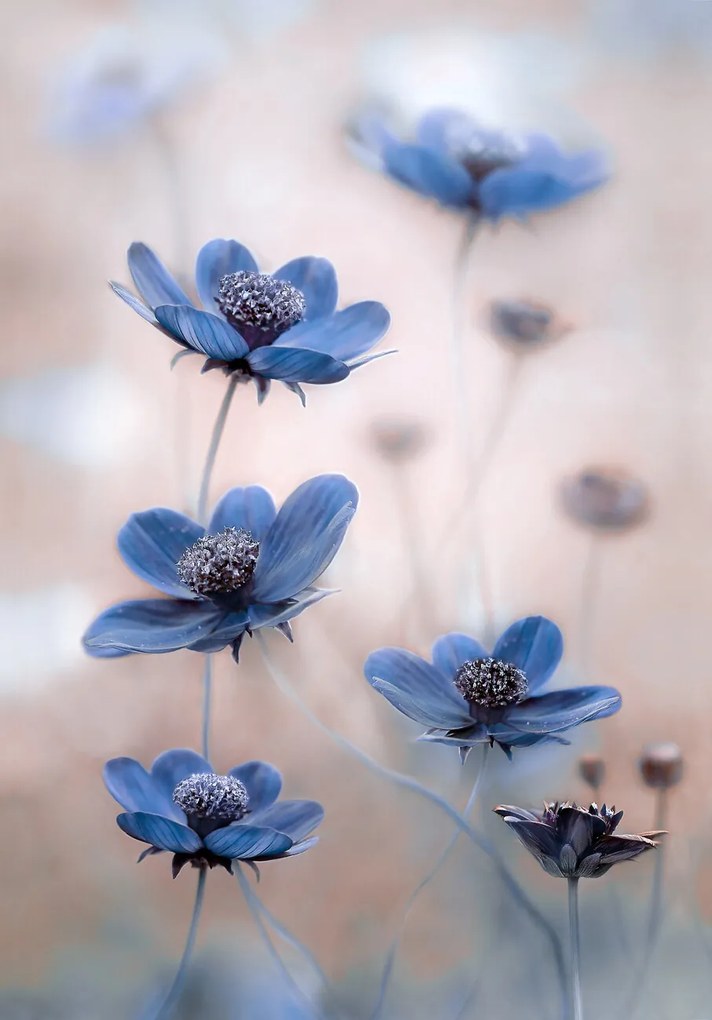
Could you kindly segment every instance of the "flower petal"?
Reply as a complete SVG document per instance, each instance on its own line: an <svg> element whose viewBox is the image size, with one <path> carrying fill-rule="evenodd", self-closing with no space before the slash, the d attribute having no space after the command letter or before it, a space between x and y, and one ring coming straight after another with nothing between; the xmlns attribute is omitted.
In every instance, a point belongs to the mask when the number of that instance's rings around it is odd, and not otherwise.
<svg viewBox="0 0 712 1020"><path fill-rule="evenodd" d="M323 820L324 812L322 805L314 801L304 800L287 800L276 803L261 812L250 820L260 826L266 826L272 829L287 834L295 844L308 836Z"/></svg>
<svg viewBox="0 0 712 1020"><path fill-rule="evenodd" d="M119 826L124 832L136 839L147 843L160 849L178 853L194 853L202 848L201 838L191 829L175 820L151 813L136 812L119 814L116 819Z"/></svg>
<svg viewBox="0 0 712 1020"><path fill-rule="evenodd" d="M320 384L327 384L340 381L349 375L349 368L341 362L324 353L296 348L273 345L257 348L251 351L246 359L254 372L272 379L289 382Z"/></svg>
<svg viewBox="0 0 712 1020"><path fill-rule="evenodd" d="M207 636L192 642L187 646L190 650L207 653L211 653L220 650L243 634L249 623L249 618L246 609L227 612L222 611L219 621Z"/></svg>
<svg viewBox="0 0 712 1020"><path fill-rule="evenodd" d="M243 358L249 350L248 346L241 336L222 318L188 305L160 305L155 308L156 318L161 325L170 332L180 337L191 347L211 358L228 362Z"/></svg>
<svg viewBox="0 0 712 1020"><path fill-rule="evenodd" d="M281 855L283 857L295 856L305 852L310 849L319 842L319 837L315 836L295 844ZM260 858L256 858L258 861Z"/></svg>
<svg viewBox="0 0 712 1020"><path fill-rule="evenodd" d="M421 692L417 695L409 694L384 680L376 679L370 684L373 688L385 697L387 701L402 713L425 727L431 727L448 730L453 728L453 716L436 696L428 696Z"/></svg>
<svg viewBox="0 0 712 1020"><path fill-rule="evenodd" d="M199 295L205 309L210 312L217 313L218 309L216 300L219 293L220 280L223 276L240 271L258 272L257 263L247 248L234 240L215 239L204 245L198 254L196 262L196 284Z"/></svg>
<svg viewBox="0 0 712 1020"><path fill-rule="evenodd" d="M250 761L230 770L228 774L236 778L244 784L249 797L249 808L251 812L255 813L269 807L278 799L282 786L282 777L280 773L273 765L260 761Z"/></svg>
<svg viewBox="0 0 712 1020"><path fill-rule="evenodd" d="M432 650L433 665L451 682L460 666L465 662L488 657L488 653L479 642L465 634L453 632L439 638L434 644Z"/></svg>
<svg viewBox="0 0 712 1020"><path fill-rule="evenodd" d="M154 325L158 324L152 309L143 304L137 297L120 284L112 281L110 286L114 293L118 296L138 314L144 319Z"/></svg>
<svg viewBox="0 0 712 1020"><path fill-rule="evenodd" d="M289 282L303 294L306 302L306 318L311 321L331 315L335 309L338 297L338 288L336 274L333 266L327 259L310 256L306 256L292 260L272 274L274 278Z"/></svg>
<svg viewBox="0 0 712 1020"><path fill-rule="evenodd" d="M532 616L520 620L511 625L498 640L492 653L492 657L511 663L526 673L530 693L542 686L554 672L561 658L563 651L563 640L560 630L552 621L540 616Z"/></svg>
<svg viewBox="0 0 712 1020"><path fill-rule="evenodd" d="M282 854L291 848L293 841L287 834L269 828L236 823L213 831L204 838L205 845L216 855L233 859L251 859L257 857L268 858Z"/></svg>
<svg viewBox="0 0 712 1020"><path fill-rule="evenodd" d="M446 152L464 148L474 141L476 145L482 131L469 115L458 109L445 107L436 107L426 112L419 120L416 131L417 140L425 147Z"/></svg>
<svg viewBox="0 0 712 1020"><path fill-rule="evenodd" d="M561 847L561 843L557 836L556 831L553 827L542 822L534 821L521 821L505 814L504 820L528 850L536 856L551 857L558 860Z"/></svg>
<svg viewBox="0 0 712 1020"><path fill-rule="evenodd" d="M191 301L152 250L144 243L134 242L128 249L128 265L134 283L139 293L150 307L167 304L190 305Z"/></svg>
<svg viewBox="0 0 712 1020"><path fill-rule="evenodd" d="M471 725L472 721L467 704L452 685L451 679L447 678L434 666L409 651L397 648L382 648L370 654L364 665L364 673L369 683L375 687L378 681L382 681L415 702L422 711L434 716L437 721L424 723L424 725L453 729ZM385 690L380 690L392 703L399 707Z"/></svg>
<svg viewBox="0 0 712 1020"><path fill-rule="evenodd" d="M131 515L119 532L117 540L119 551L125 563L136 575L167 595L190 600L197 597L178 580L176 564L185 550L205 534L205 529L181 513L165 508L154 508Z"/></svg>
<svg viewBox="0 0 712 1020"><path fill-rule="evenodd" d="M594 842L605 834L607 826L604 819L590 813L587 809L572 807L561 807L558 812L556 818L556 832L561 843L570 845L577 856L581 856L586 851L593 848Z"/></svg>
<svg viewBox="0 0 712 1020"><path fill-rule="evenodd" d="M187 647L191 643L209 635L222 613L210 603L202 600L194 602L169 599L128 600L113 606L98 616L89 627L83 638L84 649L91 655L98 654L101 658L105 649L144 653L164 653Z"/></svg>
<svg viewBox="0 0 712 1020"><path fill-rule="evenodd" d="M314 323L304 322L287 331L275 341L273 348L295 348L320 352L340 361L349 362L370 350L389 328L391 315L381 303L374 301L363 301L349 306L326 319Z"/></svg>
<svg viewBox="0 0 712 1020"><path fill-rule="evenodd" d="M306 609L329 595L334 594L334 590L308 587L304 589L293 598L288 601L274 604L254 604L248 607L249 626L251 630L274 627L287 622L299 615Z"/></svg>
<svg viewBox="0 0 712 1020"><path fill-rule="evenodd" d="M582 165L583 173L579 176L560 164L547 167L538 160L529 166L526 160L517 165L494 170L482 182L479 189L480 203L485 215L494 219L507 215L518 217L534 212L548 210L563 204L604 183L608 175L603 171L593 176L589 171L589 165Z"/></svg>
<svg viewBox="0 0 712 1020"><path fill-rule="evenodd" d="M331 562L339 548L358 504L358 490L345 476L328 474L315 477L299 486L283 504L263 543L254 574L253 594L255 602L278 602L291 598L313 583Z"/></svg>
<svg viewBox="0 0 712 1020"><path fill-rule="evenodd" d="M504 725L520 732L535 733L553 733L569 729L585 722L612 715L621 708L621 695L615 688L602 686L583 686L548 693L537 697L529 698L507 709Z"/></svg>
<svg viewBox="0 0 712 1020"><path fill-rule="evenodd" d="M611 864L632 859L647 851L655 848L658 844L642 835L612 835L603 838L596 844L596 850L601 853L601 864Z"/></svg>
<svg viewBox="0 0 712 1020"><path fill-rule="evenodd" d="M212 535L227 527L243 528L249 531L258 542L262 541L276 516L276 510L271 494L260 486L254 485L246 487L236 487L230 490L220 499L213 512L208 529Z"/></svg>
<svg viewBox="0 0 712 1020"><path fill-rule="evenodd" d="M191 749L183 748L175 748L162 753L154 761L151 768L151 775L156 787L161 793L165 800L167 809L162 812L183 821L185 817L184 813L173 801L173 793L177 785L184 779L196 773L210 773L215 772L209 762L201 755Z"/></svg>
<svg viewBox="0 0 712 1020"><path fill-rule="evenodd" d="M103 775L105 785L109 793L126 811L161 813L165 805L165 798L161 790L157 787L154 779L138 761L129 757L120 757L109 760L104 766Z"/></svg>
<svg viewBox="0 0 712 1020"><path fill-rule="evenodd" d="M418 741L436 743L461 748L470 748L480 743L491 742L486 726L481 723L476 723L460 730L452 731L440 728L432 728L418 737Z"/></svg>
<svg viewBox="0 0 712 1020"><path fill-rule="evenodd" d="M383 154L386 168L390 175L403 184L428 197L435 198L445 206L464 207L473 199L474 187L472 178L456 159L444 154L417 144L390 144L385 147Z"/></svg>

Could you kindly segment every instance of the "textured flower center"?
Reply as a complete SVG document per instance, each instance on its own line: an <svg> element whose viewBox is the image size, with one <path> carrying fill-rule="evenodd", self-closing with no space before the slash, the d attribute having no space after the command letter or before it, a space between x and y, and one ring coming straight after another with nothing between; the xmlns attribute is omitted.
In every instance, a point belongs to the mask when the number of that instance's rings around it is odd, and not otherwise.
<svg viewBox="0 0 712 1020"><path fill-rule="evenodd" d="M270 334L273 339L303 319L306 308L305 296L290 283L276 279L268 274L260 274L248 271L239 271L220 278L218 304L225 317L239 330L244 327Z"/></svg>
<svg viewBox="0 0 712 1020"><path fill-rule="evenodd" d="M234 592L245 585L252 578L259 552L259 545L250 532L241 528L227 527L216 534L202 536L182 554L176 566L178 576L181 582L194 592L201 595L209 595Z"/></svg>
<svg viewBox="0 0 712 1020"><path fill-rule="evenodd" d="M249 798L246 789L242 782L231 776L218 775L211 773L196 773L178 783L173 793L173 801L192 819L206 819L227 824L240 819L246 814Z"/></svg>
<svg viewBox="0 0 712 1020"><path fill-rule="evenodd" d="M487 708L502 708L520 701L527 692L528 684L524 672L507 662L491 658L482 658L467 661L460 666L455 676L454 686L468 702Z"/></svg>
<svg viewBox="0 0 712 1020"><path fill-rule="evenodd" d="M480 182L493 171L510 166L521 158L521 153L514 144L489 145L473 142L461 148L458 154L459 160L474 180Z"/></svg>

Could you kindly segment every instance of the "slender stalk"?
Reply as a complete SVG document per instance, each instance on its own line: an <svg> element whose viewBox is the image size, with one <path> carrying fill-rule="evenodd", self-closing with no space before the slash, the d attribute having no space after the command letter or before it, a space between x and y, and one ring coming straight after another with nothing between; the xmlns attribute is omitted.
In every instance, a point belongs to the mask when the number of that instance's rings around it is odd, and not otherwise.
<svg viewBox="0 0 712 1020"><path fill-rule="evenodd" d="M403 936L409 916L419 895L431 882L450 855L459 839L461 831L458 827L428 872L409 896L399 925L389 950L382 974L378 998L370 1020L380 1020L383 1010L400 942ZM483 744L481 762L476 779L463 812L463 818L468 818L476 802L485 772L488 758L488 744Z"/></svg>
<svg viewBox="0 0 712 1020"><path fill-rule="evenodd" d="M179 998L184 986L195 943L204 897L207 869L203 866L199 870L196 892L192 916L183 953L173 982L154 1015L154 1020L168 1020Z"/></svg>
<svg viewBox="0 0 712 1020"><path fill-rule="evenodd" d="M210 726L212 694L212 656L209 652L204 658L203 688L202 711L202 724L201 737L202 755L208 761L210 761Z"/></svg>
<svg viewBox="0 0 712 1020"><path fill-rule="evenodd" d="M409 776L402 774L383 765L324 723L301 698L272 660L262 633L258 630L254 635L260 645L268 672L279 690L318 728L340 747L358 759L368 769L398 786L411 791L428 800L446 814L471 841L490 858L508 892L519 906L541 930L551 945L555 966L563 995L566 987L566 974L562 946L558 935L550 923L534 904L503 862L493 844L483 835L471 827L464 817L441 796Z"/></svg>
<svg viewBox="0 0 712 1020"><path fill-rule="evenodd" d="M456 251L453 274L451 354L452 377L456 411L456 421L468 465L470 460L469 427L469 398L466 385L466 375L464 365L464 339L467 323L466 309L469 307L466 301L466 291L471 250L480 222L479 214L473 213L466 217L463 232Z"/></svg>
<svg viewBox="0 0 712 1020"><path fill-rule="evenodd" d="M235 373L229 377L229 382L216 418L203 470L198 498L197 515L199 523L207 524L207 503L211 478L219 445L221 440L230 407L239 379L239 375Z"/></svg>
<svg viewBox="0 0 712 1020"><path fill-rule="evenodd" d="M300 954L313 969L325 991L333 998L335 994L330 982L312 951L293 934L266 906L258 897L254 895L255 904L267 922L278 936Z"/></svg>
<svg viewBox="0 0 712 1020"><path fill-rule="evenodd" d="M160 173L162 181L162 192L166 200L168 217L172 234L172 255L176 265L184 268L187 264L190 256L188 230L187 211L190 207L186 197L186 190L180 162L180 151L162 118L158 115L151 118L149 124L156 154L160 165Z"/></svg>
<svg viewBox="0 0 712 1020"><path fill-rule="evenodd" d="M397 508L401 526L401 535L410 567L411 592L417 595L416 603L420 611L420 617L427 629L432 626L434 607L432 603L427 567L423 557L423 543L416 515L417 502L408 482L406 466L400 463L393 465L392 475ZM404 631L406 622L410 617L407 604L403 603L400 627Z"/></svg>
<svg viewBox="0 0 712 1020"><path fill-rule="evenodd" d="M600 568L601 540L598 534L592 533L586 554L582 573L579 616L579 656L581 672L585 680L590 676L595 614L595 607L599 588Z"/></svg>
<svg viewBox="0 0 712 1020"><path fill-rule="evenodd" d="M570 984L571 1012L572 1020L583 1020L583 1013L581 992L580 935L578 900L578 878L568 878L568 897L570 940Z"/></svg>

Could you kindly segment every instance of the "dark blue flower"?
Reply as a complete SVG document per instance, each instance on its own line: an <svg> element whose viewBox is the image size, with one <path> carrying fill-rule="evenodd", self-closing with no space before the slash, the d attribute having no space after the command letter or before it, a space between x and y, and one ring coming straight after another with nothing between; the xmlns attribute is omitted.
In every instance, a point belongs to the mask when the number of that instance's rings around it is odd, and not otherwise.
<svg viewBox="0 0 712 1020"><path fill-rule="evenodd" d="M382 116L371 113L358 117L351 133L356 150L366 162L388 174L397 181L447 207L471 210L492 221L508 216L522 218L530 213L554 208L602 184L608 177L600 151L592 150L571 155L564 153L548 135L532 134L519 139L497 131L484 129L463 112L450 109L434 109L423 116L417 125L415 141L403 141L393 134Z"/></svg>
<svg viewBox="0 0 712 1020"><path fill-rule="evenodd" d="M251 761L233 768L225 775L217 775L208 761L191 749L172 749L156 757L149 773L137 760L127 757L111 759L104 767L104 781L109 792L126 811L117 816L117 823L125 833L150 846L138 858L167 851L173 853L174 878L187 862L197 867L222 865L231 873L234 860L252 863L297 855L307 850L317 842L317 837L307 838L323 819L323 809L317 802L303 800L278 801L283 778L272 765L259 761Z"/></svg>
<svg viewBox="0 0 712 1020"><path fill-rule="evenodd" d="M169 597L127 601L112 606L93 621L83 638L86 651L95 657L114 657L134 653L164 653L186 648L201 652L216 652L231 643L236 658L243 635L265 627L276 627L290 637L290 620L331 592L313 586L338 551L359 501L356 487L342 475L321 475L302 484L290 495L277 514L271 495L259 486L231 489L218 503L206 530L183 514L162 507L133 514L118 534L118 549L125 563L138 576Z"/></svg>
<svg viewBox="0 0 712 1020"><path fill-rule="evenodd" d="M455 632L439 638L433 647L433 664L404 649L383 648L369 655L364 668L367 681L401 712L428 728L420 739L459 747L463 759L473 745L486 742L499 744L509 755L511 748L551 741L568 743L558 735L582 723L614 714L621 706L621 696L615 688L603 686L584 686L538 694L539 689L549 680L561 658L564 643L557 625L543 617L528 617L510 625L489 653L476 639Z"/></svg>
<svg viewBox="0 0 712 1020"><path fill-rule="evenodd" d="M385 307L376 301L362 301L336 312L338 288L334 267L325 259L306 256L292 260L272 274L262 274L249 250L234 240L210 240L198 254L196 266L196 289L203 307L196 305L147 246L134 242L128 250L129 269L141 301L119 284L112 283L113 290L136 312L184 348L205 356L204 371L215 367L255 382L261 401L267 395L271 380L279 380L305 400L300 383L325 384L343 380L352 370L381 355L367 353L387 330L391 319Z"/></svg>

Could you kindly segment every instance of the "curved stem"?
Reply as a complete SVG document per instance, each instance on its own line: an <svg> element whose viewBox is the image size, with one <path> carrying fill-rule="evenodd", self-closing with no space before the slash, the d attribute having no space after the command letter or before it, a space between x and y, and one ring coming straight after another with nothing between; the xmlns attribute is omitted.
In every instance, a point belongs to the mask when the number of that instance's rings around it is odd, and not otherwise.
<svg viewBox="0 0 712 1020"><path fill-rule="evenodd" d="M333 997L334 993L330 982L312 951L293 934L266 906L254 893L255 905L268 923L279 937L299 953L313 969L326 992Z"/></svg>
<svg viewBox="0 0 712 1020"><path fill-rule="evenodd" d="M209 653L205 655L203 682L202 721L201 739L202 755L208 762L210 758L210 725L212 693L212 655Z"/></svg>
<svg viewBox="0 0 712 1020"><path fill-rule="evenodd" d="M452 852L462 833L458 827L428 872L409 896L399 925L389 950L382 974L378 998L370 1020L380 1020L384 1006L400 942L403 936L409 916L420 893L429 885ZM485 772L488 758L489 746L485 743L482 747L482 756L479 770L471 792L463 812L463 818L468 818L476 802Z"/></svg>
<svg viewBox="0 0 712 1020"><path fill-rule="evenodd" d="M203 866L199 871L194 904L192 916L184 949L174 980L154 1016L154 1020L167 1020L171 1013L183 989L196 938L204 897L207 869Z"/></svg>
<svg viewBox="0 0 712 1020"><path fill-rule="evenodd" d="M529 898L524 890L502 861L494 845L483 835L471 827L464 817L442 797L409 776L402 774L383 765L320 720L292 687L284 674L277 668L268 652L266 642L261 632L257 631L254 636L260 645L267 670L278 688L312 723L340 747L358 759L368 769L398 786L415 793L431 802L449 817L463 834L490 858L509 894L539 928L550 943L563 995L566 987L566 974L562 946L558 935L550 923Z"/></svg>
<svg viewBox="0 0 712 1020"><path fill-rule="evenodd" d="M578 902L578 878L568 878L568 897L570 940L571 957L570 962L570 979L571 1013L573 1020L583 1020L583 1013L581 993L580 967L580 932Z"/></svg>
<svg viewBox="0 0 712 1020"><path fill-rule="evenodd" d="M466 310L468 306L465 299L471 249L480 223L479 214L473 213L466 217L463 232L456 251L453 273L451 350L452 377L456 411L456 425L460 432L467 465L471 460L469 436L468 394L466 384L466 374L464 366L464 338L467 322Z"/></svg>
<svg viewBox="0 0 712 1020"><path fill-rule="evenodd" d="M228 385L216 418L203 470L198 499L197 514L198 522L204 525L207 523L207 503L211 478L219 445L221 440L228 414L234 393L239 381L239 375L235 373L229 377Z"/></svg>

